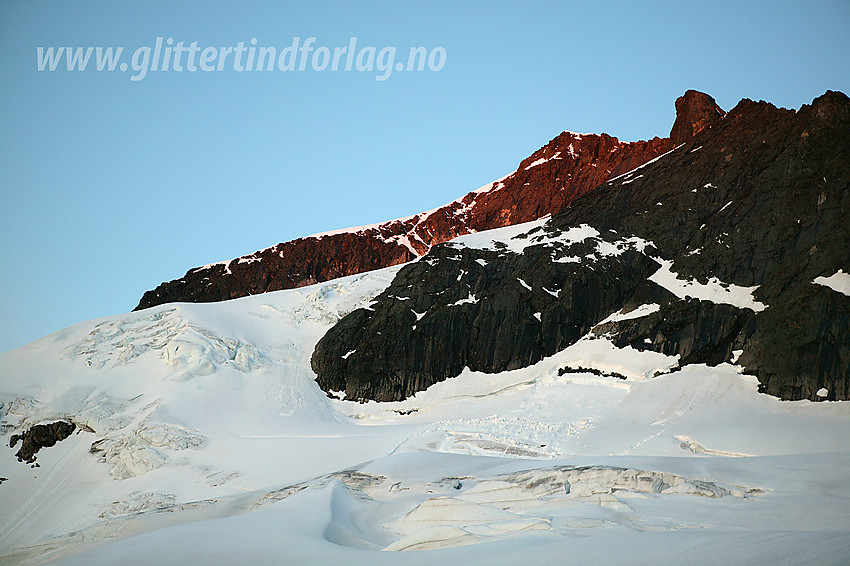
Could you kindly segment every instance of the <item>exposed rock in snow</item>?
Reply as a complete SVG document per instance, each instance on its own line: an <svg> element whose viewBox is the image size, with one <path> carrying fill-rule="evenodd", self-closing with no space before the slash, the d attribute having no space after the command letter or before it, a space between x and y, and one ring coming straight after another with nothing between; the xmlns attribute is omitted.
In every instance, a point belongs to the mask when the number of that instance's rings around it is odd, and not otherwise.
<svg viewBox="0 0 850 566"><path fill-rule="evenodd" d="M33 464L36 460L36 454L40 449L53 446L58 442L63 440L72 434L76 427L73 422L58 421L53 423L36 425L19 435L13 434L10 439L9 444L9 448L15 448L18 442L21 441L21 447L15 455L19 461Z"/></svg>

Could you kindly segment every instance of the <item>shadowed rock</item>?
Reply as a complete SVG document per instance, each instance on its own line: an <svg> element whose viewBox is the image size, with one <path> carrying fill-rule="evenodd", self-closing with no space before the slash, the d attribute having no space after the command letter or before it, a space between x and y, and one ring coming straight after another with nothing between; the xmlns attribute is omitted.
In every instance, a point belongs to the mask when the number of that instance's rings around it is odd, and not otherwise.
<svg viewBox="0 0 850 566"><path fill-rule="evenodd" d="M785 399L842 400L850 399L850 296L813 282L847 268L850 231L847 220L850 209L850 98L830 91L797 111L782 109L765 102L742 100L733 110L662 159L607 182L577 199L544 225L519 238L529 243L522 253L512 253L507 246L465 247L461 241L437 245L421 260L400 270L392 284L374 303L345 317L318 342L311 361L319 384L324 390L344 390L350 399L400 400L464 370L499 372L527 366L570 346L592 329L617 345L679 356L679 364L735 362L758 377L762 391ZM713 285L721 300L733 285L751 295L760 307L680 297L649 278L659 269L658 257L672 262L670 269L689 290ZM638 318L593 326L610 315L650 303L659 305L658 310ZM593 228L597 236L567 243L558 239L583 224ZM653 243L642 251L621 245L633 237Z"/></svg>

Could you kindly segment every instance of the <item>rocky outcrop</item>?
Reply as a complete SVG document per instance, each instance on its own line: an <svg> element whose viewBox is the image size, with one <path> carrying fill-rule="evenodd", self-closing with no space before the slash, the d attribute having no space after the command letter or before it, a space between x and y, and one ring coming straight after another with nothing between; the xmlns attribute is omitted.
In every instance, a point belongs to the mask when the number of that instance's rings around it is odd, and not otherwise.
<svg viewBox="0 0 850 566"><path fill-rule="evenodd" d="M71 422L61 421L57 421L52 423L36 425L20 435L13 434L10 439L10 447L14 448L20 440L21 442L21 447L16 454L18 461L33 464L36 460L36 453L42 448L54 446L57 442L62 441L73 433L76 428L75 424Z"/></svg>
<svg viewBox="0 0 850 566"><path fill-rule="evenodd" d="M758 377L762 391L786 399L849 399L850 388L850 296L813 281L848 269L850 190L850 102L842 93L829 92L797 111L785 110L764 102L742 101L726 116L658 160L609 181L572 202L551 220L488 235L478 234L436 246L422 259L403 268L388 289L368 308L350 313L317 344L311 363L325 391L344 390L350 399L400 400L466 368L492 373L527 366L568 347L585 335L605 336L614 346L678 356L678 364L736 362ZM629 313L642 304L656 306L640 316L605 319L614 313Z"/></svg>
<svg viewBox="0 0 850 566"><path fill-rule="evenodd" d="M694 90L688 90L683 96L678 98L675 103L676 111L676 118L670 136L671 141L675 145L692 141L694 137L711 124L724 116L725 112L719 107L711 96Z"/></svg>
<svg viewBox="0 0 850 566"><path fill-rule="evenodd" d="M606 134L580 134L564 132L521 163L514 173L433 211L376 225L311 236L284 243L232 260L192 269L183 278L165 283L145 293L135 311L169 302L214 302L275 290L294 288L353 274L407 262L427 252L433 246L461 235L530 221L556 212L607 180L632 169L670 150L677 142L670 138L655 138L649 141L623 142ZM723 115L711 98L695 91L689 91L676 102L677 118L673 133L676 140L686 131L698 132Z"/></svg>
<svg viewBox="0 0 850 566"><path fill-rule="evenodd" d="M575 242L548 238L541 228L528 237L543 240L520 254L495 249L479 249L452 242L436 246L424 259L403 268L390 286L369 309L356 310L336 325L318 343L312 361L320 386L326 390L344 390L349 399L401 400L445 378L457 376L464 368L491 373L526 367L576 342L600 321L630 298L658 266L646 255L629 248L614 258L597 257L597 250L603 242L616 247L616 240L611 234ZM593 256L594 269L588 269L586 263L564 259Z"/></svg>

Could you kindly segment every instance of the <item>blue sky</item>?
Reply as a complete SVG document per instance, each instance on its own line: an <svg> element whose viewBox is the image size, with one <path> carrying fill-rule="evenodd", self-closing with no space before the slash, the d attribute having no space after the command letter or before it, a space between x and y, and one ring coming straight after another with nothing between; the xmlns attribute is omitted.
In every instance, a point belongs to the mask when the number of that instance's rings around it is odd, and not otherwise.
<svg viewBox="0 0 850 566"><path fill-rule="evenodd" d="M0 2L0 274L0 352L14 348L76 322L131 310L145 291L196 266L241 255L310 233L386 220L436 207L503 175L561 131L606 132L628 141L667 135L673 122L675 98L691 87L709 93L727 110L745 97L796 108L829 89L850 92L850 6L845 2L650 2L425 2L147 2L134 4L8 1ZM409 47L445 48L446 63L438 72L396 72L377 82L377 72L312 71L297 72L151 72L141 81L130 81L131 72L37 71L37 47L123 46L125 63L138 47L153 46L157 37L221 48L256 38L258 46L287 47L295 37L311 37L331 50L357 36L358 46L397 47L396 61L405 60Z"/></svg>

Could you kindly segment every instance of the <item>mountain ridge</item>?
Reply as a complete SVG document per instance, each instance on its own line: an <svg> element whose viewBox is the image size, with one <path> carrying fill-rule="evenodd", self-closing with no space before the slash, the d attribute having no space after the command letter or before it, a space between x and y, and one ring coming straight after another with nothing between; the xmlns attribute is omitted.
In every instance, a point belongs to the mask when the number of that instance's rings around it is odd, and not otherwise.
<svg viewBox="0 0 850 566"><path fill-rule="evenodd" d="M134 311L170 302L211 302L282 289L295 288L358 273L408 262L427 252L432 246L465 234L526 222L557 212L574 200L611 178L624 173L668 151L677 144L721 118L724 113L710 96L690 89L676 101L677 116L670 137L625 143L607 134L579 134L567 131L561 133L520 163L516 171L441 207L422 213L373 225L333 231L281 243L248 255L191 269L182 278L164 283L144 294Z"/></svg>
<svg viewBox="0 0 850 566"><path fill-rule="evenodd" d="M842 400L850 398L850 296L816 282L847 270L850 235L846 223L850 206L850 98L831 90L796 112L745 99L721 119L666 154L579 197L553 218L489 236L486 242L465 237L433 247L425 257L404 267L371 307L353 312L327 332L314 351L313 364L320 386L360 399L399 400L468 369L493 373L525 367L590 337L608 340L612 346L675 357L679 364L734 362L758 377L762 391L783 399ZM603 325L605 317L655 305L644 314Z"/></svg>
<svg viewBox="0 0 850 566"><path fill-rule="evenodd" d="M431 564L437 554L450 563L514 564L524 559L557 564L566 554L587 563L635 561L655 564L769 562L843 564L850 553L847 498L850 494L850 403L795 401L847 399L850 352L850 226L850 98L829 92L796 111L745 100L727 114L655 158L594 188L551 217L461 236L434 246L415 261L300 288L213 303L160 305L147 310L84 321L0 356L0 523L0 563L33 564L197 563L214 555L217 563ZM562 164L552 157L573 139L571 134L524 165L526 171Z"/></svg>

